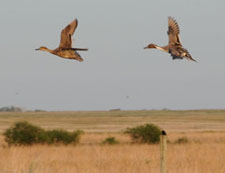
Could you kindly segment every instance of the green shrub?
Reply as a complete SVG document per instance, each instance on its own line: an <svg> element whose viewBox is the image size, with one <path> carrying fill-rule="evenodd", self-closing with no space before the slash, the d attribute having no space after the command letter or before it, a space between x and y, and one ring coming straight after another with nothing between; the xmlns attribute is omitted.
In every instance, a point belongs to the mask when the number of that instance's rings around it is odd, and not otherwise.
<svg viewBox="0 0 225 173"><path fill-rule="evenodd" d="M74 143L78 143L80 139L80 136L83 132L79 130L72 132L68 132L64 130L49 130L51 131L46 131L47 137L47 142L48 144L59 143L67 144Z"/></svg>
<svg viewBox="0 0 225 173"><path fill-rule="evenodd" d="M179 144L184 144L189 142L188 138L186 137L180 137L182 138L178 138L174 143Z"/></svg>
<svg viewBox="0 0 225 173"><path fill-rule="evenodd" d="M9 145L13 144L18 145L16 144L26 145L30 145L34 143L40 143L44 142L45 138L44 134L44 130L42 128L32 125L27 122L23 121L25 122L18 122L14 124L14 126L6 130L3 135L5 136L5 140Z"/></svg>
<svg viewBox="0 0 225 173"><path fill-rule="evenodd" d="M102 143L103 144L107 144L112 145L117 144L120 142L118 141L117 141L115 137L109 137L105 139Z"/></svg>
<svg viewBox="0 0 225 173"><path fill-rule="evenodd" d="M6 130L3 134L8 145L23 145L42 144L51 144L60 143L67 144L74 143L78 143L82 133L83 132L78 130L73 132L69 132L62 130L53 130L47 131L37 126L35 126L29 123L24 121L25 122L17 122L10 128Z"/></svg>
<svg viewBox="0 0 225 173"><path fill-rule="evenodd" d="M158 143L160 140L161 129L157 126L153 124L145 124L147 125L143 125L132 128L128 128L125 132L125 133L130 134L131 137L134 142L145 143Z"/></svg>

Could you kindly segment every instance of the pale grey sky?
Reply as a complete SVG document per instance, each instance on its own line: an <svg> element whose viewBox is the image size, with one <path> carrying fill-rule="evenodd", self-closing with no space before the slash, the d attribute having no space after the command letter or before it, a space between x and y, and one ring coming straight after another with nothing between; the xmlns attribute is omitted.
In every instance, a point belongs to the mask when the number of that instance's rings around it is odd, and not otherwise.
<svg viewBox="0 0 225 173"><path fill-rule="evenodd" d="M121 0L108 1L102 0L63 0L41 0L37 1L25 0L19 1L2 1L0 8L1 31L0 36L1 55L0 62L0 107L11 105L19 106L28 109L63 110L106 110L115 108L128 109L160 109L164 108L177 109L225 108L225 59L224 52L225 10L225 0L214 1L208 0L174 0L166 1L160 0L156 1L146 0L139 1ZM60 33L63 28L75 18L79 19L79 25L73 37L75 47L89 47L89 52L81 52L84 62L80 62L63 59L45 52L38 52L34 49L43 46L54 49L59 45ZM173 61L169 54L156 50L143 50L145 46L150 43L161 45L166 45L168 41L167 33L167 19L169 15L177 19L181 32L180 37L184 47L189 50L192 56L198 63L181 60Z"/></svg>

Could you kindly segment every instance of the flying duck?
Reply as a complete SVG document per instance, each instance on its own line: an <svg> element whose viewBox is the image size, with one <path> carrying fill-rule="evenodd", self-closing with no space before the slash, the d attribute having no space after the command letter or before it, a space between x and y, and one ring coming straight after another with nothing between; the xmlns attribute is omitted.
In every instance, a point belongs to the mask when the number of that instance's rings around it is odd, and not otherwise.
<svg viewBox="0 0 225 173"><path fill-rule="evenodd" d="M78 61L82 62L83 60L80 55L77 51L86 51L89 49L83 48L72 48L72 38L71 38L75 31L78 25L78 23L77 19L75 19L61 31L61 39L59 47L53 50L47 48L47 47L42 46L39 48L35 50L38 50L45 51L63 58L70 59L78 60Z"/></svg>
<svg viewBox="0 0 225 173"><path fill-rule="evenodd" d="M158 49L165 52L170 53L173 59L182 59L186 58L187 60L191 60L196 62L196 60L194 60L186 49L182 46L179 36L180 30L178 24L174 18L170 17L168 17L168 32L167 32L169 39L169 41L168 45L162 47L154 44L150 44L144 49L153 48Z"/></svg>

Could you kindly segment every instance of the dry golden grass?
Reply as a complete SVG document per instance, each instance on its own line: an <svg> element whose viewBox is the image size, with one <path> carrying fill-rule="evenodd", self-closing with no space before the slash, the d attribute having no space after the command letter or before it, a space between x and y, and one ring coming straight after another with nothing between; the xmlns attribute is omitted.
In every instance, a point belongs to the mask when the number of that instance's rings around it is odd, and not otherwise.
<svg viewBox="0 0 225 173"><path fill-rule="evenodd" d="M131 127L144 124L145 123L153 123L159 126L167 131L191 131L220 130L225 130L225 110L192 110L188 111L94 111L54 112L36 112L14 113L8 113L0 112L0 132L2 132L16 121L25 120L47 129L60 128L68 130L73 130L80 129L86 132L119 132L127 128L127 127Z"/></svg>
<svg viewBox="0 0 225 173"><path fill-rule="evenodd" d="M6 147L2 135L0 138L0 173L140 173L145 173L150 172L155 173L159 172L159 145L130 144L130 137L120 132L125 128L151 122L159 125L168 132L168 139L167 164L168 172L173 173L225 173L225 111L208 111L139 111L97 112L76 112L42 113L0 114L1 132L17 120L26 120L46 128L62 128L70 130L81 129L86 132L82 137L79 145L75 146L70 145L66 146L58 146L36 145L29 147ZM115 137L121 143L113 146L107 145L101 145L101 142L108 137ZM185 144L176 144L175 141L183 137L187 137L189 142Z"/></svg>
<svg viewBox="0 0 225 173"><path fill-rule="evenodd" d="M26 173L30 172L35 173L69 173L73 172L82 173L99 173L103 172L112 173L134 173L139 172L144 173L151 172L155 173L159 172L159 145L127 144L130 140L126 135L118 134L85 134L80 145L74 146L45 146L37 145L30 147L0 147L0 173ZM221 173L225 172L225 132L194 132L190 133L173 133L168 135L168 139L171 141L168 145L168 158L167 162L168 172L177 173L188 173L192 172L201 173L213 173L211 172ZM114 146L104 145L100 145L101 141L108 136L114 136L122 143ZM186 144L174 144L173 142L178 138L182 137L186 136L190 142ZM89 140L94 138L94 144Z"/></svg>

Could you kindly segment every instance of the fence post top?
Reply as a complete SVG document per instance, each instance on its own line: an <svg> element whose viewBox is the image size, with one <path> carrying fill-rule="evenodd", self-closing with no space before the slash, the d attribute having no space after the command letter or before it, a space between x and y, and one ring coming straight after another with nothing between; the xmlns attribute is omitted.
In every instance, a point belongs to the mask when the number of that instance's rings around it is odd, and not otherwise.
<svg viewBox="0 0 225 173"><path fill-rule="evenodd" d="M162 135L166 136L167 135L165 130L162 130L161 133Z"/></svg>

